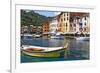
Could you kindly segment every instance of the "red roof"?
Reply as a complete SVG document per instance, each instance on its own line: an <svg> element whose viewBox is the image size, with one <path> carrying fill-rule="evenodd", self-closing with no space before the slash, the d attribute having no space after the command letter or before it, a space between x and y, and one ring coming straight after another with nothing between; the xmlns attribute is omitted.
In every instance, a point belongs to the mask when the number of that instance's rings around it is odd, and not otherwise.
<svg viewBox="0 0 100 73"><path fill-rule="evenodd" d="M84 14L85 14L87 13L75 12L70 12L70 16L80 16Z"/></svg>

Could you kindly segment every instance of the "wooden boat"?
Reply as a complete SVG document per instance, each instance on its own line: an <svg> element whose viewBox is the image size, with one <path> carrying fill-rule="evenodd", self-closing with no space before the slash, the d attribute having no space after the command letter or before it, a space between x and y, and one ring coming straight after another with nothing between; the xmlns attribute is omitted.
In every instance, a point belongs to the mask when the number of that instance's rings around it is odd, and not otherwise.
<svg viewBox="0 0 100 73"><path fill-rule="evenodd" d="M60 57L63 52L67 49L68 45L68 43L63 47L43 47L33 46L29 46L23 45L21 51L22 49L22 53L23 53L30 56L39 57Z"/></svg>

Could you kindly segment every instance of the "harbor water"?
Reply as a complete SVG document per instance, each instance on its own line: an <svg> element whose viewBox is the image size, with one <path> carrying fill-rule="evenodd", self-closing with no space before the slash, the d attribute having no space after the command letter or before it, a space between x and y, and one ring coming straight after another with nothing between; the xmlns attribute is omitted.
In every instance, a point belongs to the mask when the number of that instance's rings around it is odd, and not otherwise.
<svg viewBox="0 0 100 73"><path fill-rule="evenodd" d="M21 52L21 63L37 62L44 62L59 61L69 61L84 60L89 60L89 47L90 49L89 44L90 46L89 39L88 41L86 40L78 40L74 39L66 38L66 41L69 45L67 51L66 50L67 54L67 57L62 56L64 57L52 58L45 58L35 57L29 56ZM65 39L62 38L58 39L52 39L45 37L34 38L32 37L24 37L22 38L21 39L21 45L30 45L44 47L59 47L64 45L64 41Z"/></svg>

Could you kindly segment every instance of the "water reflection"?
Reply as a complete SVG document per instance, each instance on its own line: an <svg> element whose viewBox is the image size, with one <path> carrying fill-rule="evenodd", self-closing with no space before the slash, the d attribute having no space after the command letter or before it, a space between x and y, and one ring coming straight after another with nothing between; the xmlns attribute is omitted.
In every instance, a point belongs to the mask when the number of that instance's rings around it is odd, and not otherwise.
<svg viewBox="0 0 100 73"><path fill-rule="evenodd" d="M49 61L57 61L72 60L82 60L89 59L89 49L90 45L89 47L89 41L84 41L80 40L70 39L66 38L66 41L68 43L69 43L69 46L67 51L66 51L68 55L67 57L55 58L43 58L31 57L24 54L21 55L21 62L34 62ZM64 44L65 39L64 41L64 39L55 39L45 38L47 37L43 38L45 37L38 38L26 37L22 39L21 44L24 45L32 45L46 47L54 47L63 46Z"/></svg>
<svg viewBox="0 0 100 73"><path fill-rule="evenodd" d="M70 43L69 41L70 47L69 45L70 51L72 54L69 55L71 56L80 57L89 58L89 41L75 40L71 40L70 38Z"/></svg>
<svg viewBox="0 0 100 73"><path fill-rule="evenodd" d="M22 39L21 44L24 45L31 45L45 47L59 47L64 45L64 39L54 39L44 38L40 37L42 38L30 38L26 37Z"/></svg>

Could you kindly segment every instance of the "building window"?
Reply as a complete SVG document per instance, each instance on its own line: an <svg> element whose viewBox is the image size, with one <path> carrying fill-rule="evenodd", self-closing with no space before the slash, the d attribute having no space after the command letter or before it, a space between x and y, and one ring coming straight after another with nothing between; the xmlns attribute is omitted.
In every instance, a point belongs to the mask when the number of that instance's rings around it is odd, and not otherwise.
<svg viewBox="0 0 100 73"><path fill-rule="evenodd" d="M72 24L74 25L75 28L76 26L76 24Z"/></svg>
<svg viewBox="0 0 100 73"><path fill-rule="evenodd" d="M86 16L85 19L86 21Z"/></svg>
<svg viewBox="0 0 100 73"><path fill-rule="evenodd" d="M60 20L63 21L63 19Z"/></svg>
<svg viewBox="0 0 100 73"><path fill-rule="evenodd" d="M67 15L68 17L68 12Z"/></svg>
<svg viewBox="0 0 100 73"><path fill-rule="evenodd" d="M82 27L82 23L79 23L80 27Z"/></svg>
<svg viewBox="0 0 100 73"><path fill-rule="evenodd" d="M68 16L67 19L68 20L69 20Z"/></svg>
<svg viewBox="0 0 100 73"><path fill-rule="evenodd" d="M66 26L67 28L67 24L66 22Z"/></svg>
<svg viewBox="0 0 100 73"><path fill-rule="evenodd" d="M70 27L72 27L72 24L70 24Z"/></svg>
<svg viewBox="0 0 100 73"><path fill-rule="evenodd" d="M65 22L65 17L64 20Z"/></svg>
<svg viewBox="0 0 100 73"><path fill-rule="evenodd" d="M86 22L84 24L86 27Z"/></svg>
<svg viewBox="0 0 100 73"><path fill-rule="evenodd" d="M86 28L84 28L84 31L86 31Z"/></svg>

